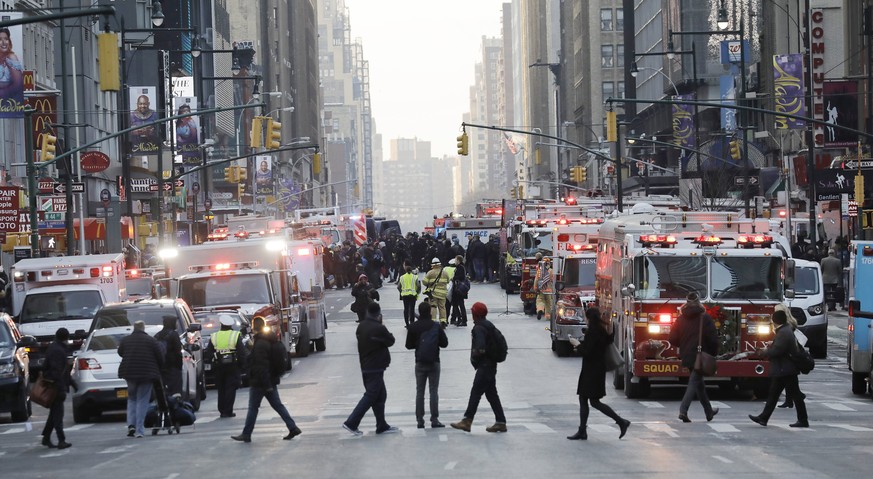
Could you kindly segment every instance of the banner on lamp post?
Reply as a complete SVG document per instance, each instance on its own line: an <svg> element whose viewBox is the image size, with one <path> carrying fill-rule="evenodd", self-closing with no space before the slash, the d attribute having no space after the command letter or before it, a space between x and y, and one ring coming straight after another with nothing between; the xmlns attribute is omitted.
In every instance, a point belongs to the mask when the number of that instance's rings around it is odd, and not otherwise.
<svg viewBox="0 0 873 479"><path fill-rule="evenodd" d="M197 165L201 164L199 144L200 146L200 125L198 116L191 116L174 121L175 139L177 154L181 156L185 165ZM173 104L174 116L197 111L197 98L192 96L190 97L177 97L173 98Z"/></svg>
<svg viewBox="0 0 873 479"><path fill-rule="evenodd" d="M273 195L274 188L272 164L272 157L266 155L262 155L255 158L256 169L255 176L256 193L260 195Z"/></svg>
<svg viewBox="0 0 873 479"><path fill-rule="evenodd" d="M158 104L155 87L148 86L144 87L129 87L130 105L129 126L134 127L148 123L158 121L158 113L152 106ZM130 154L135 155L154 155L158 153L160 146L160 131L157 125L150 125L133 131L128 134L128 139L130 143Z"/></svg>
<svg viewBox="0 0 873 479"><path fill-rule="evenodd" d="M23 25L0 28L0 118L23 118L25 105L24 96L24 69L23 60L24 56ZM20 19L24 15L19 12L7 12L0 12L0 20L6 21Z"/></svg>
<svg viewBox="0 0 873 479"><path fill-rule="evenodd" d="M692 106L687 104L677 103L672 104L672 118L673 140L674 144L683 149L681 158L680 158L683 172L686 168L687 162L691 155L690 150L697 148L696 141L694 134L694 119ZM686 100L694 100L697 96L692 92L691 94L679 95L674 97L677 101Z"/></svg>
<svg viewBox="0 0 873 479"><path fill-rule="evenodd" d="M773 59L774 71L775 103L775 111L802 116L806 116L805 102L802 77L803 69L803 61L802 54L790 54L786 55L774 55ZM781 116L776 116L776 129L802 129L805 125L805 121Z"/></svg>

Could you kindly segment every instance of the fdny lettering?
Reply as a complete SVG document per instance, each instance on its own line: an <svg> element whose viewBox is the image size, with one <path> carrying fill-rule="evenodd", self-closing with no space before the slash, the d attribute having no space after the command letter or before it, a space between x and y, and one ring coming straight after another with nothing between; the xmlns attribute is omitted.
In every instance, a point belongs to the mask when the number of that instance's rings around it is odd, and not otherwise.
<svg viewBox="0 0 873 479"><path fill-rule="evenodd" d="M680 364L643 364L643 373L678 373L680 368Z"/></svg>
<svg viewBox="0 0 873 479"><path fill-rule="evenodd" d="M755 340L751 341L745 341L744 348L745 351L754 351L760 349L766 348L773 342L769 341L762 341Z"/></svg>

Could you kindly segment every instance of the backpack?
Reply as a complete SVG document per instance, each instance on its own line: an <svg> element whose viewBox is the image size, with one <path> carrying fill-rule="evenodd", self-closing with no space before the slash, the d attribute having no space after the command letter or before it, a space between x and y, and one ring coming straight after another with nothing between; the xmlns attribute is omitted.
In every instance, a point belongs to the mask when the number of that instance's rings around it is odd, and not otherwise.
<svg viewBox="0 0 873 479"><path fill-rule="evenodd" d="M420 335L418 344L415 351L415 358L417 362L430 363L435 363L439 356L439 340L440 324L435 321L431 328Z"/></svg>
<svg viewBox="0 0 873 479"><path fill-rule="evenodd" d="M815 363L809 352L803 346L798 343L796 351L791 353L790 358L800 373L805 374L809 374L814 369Z"/></svg>
<svg viewBox="0 0 873 479"><path fill-rule="evenodd" d="M498 363L505 361L508 353L508 345L501 331L495 326L491 330L486 353L490 359Z"/></svg>
<svg viewBox="0 0 873 479"><path fill-rule="evenodd" d="M467 279L463 279L465 280L458 281L455 287L456 292L462 295L466 295L469 293L471 285L470 281Z"/></svg>

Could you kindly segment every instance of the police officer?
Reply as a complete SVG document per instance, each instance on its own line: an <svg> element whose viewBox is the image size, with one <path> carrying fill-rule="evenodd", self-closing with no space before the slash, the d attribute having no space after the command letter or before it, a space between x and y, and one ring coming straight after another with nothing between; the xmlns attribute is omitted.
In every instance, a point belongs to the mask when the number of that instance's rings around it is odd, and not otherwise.
<svg viewBox="0 0 873 479"><path fill-rule="evenodd" d="M237 416L233 411L236 392L240 385L241 379L241 369L244 364L246 352L240 331L233 330L234 321L229 315L223 315L220 319L220 330L211 336L210 343L207 348L207 353L212 355L215 370L216 386L218 393L218 408L221 418L229 418Z"/></svg>

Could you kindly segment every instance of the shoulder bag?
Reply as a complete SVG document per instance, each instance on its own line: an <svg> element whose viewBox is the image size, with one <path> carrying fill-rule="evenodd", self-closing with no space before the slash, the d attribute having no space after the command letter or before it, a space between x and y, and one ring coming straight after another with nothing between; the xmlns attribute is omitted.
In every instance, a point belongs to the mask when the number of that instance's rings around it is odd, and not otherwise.
<svg viewBox="0 0 873 479"><path fill-rule="evenodd" d="M610 371L618 369L622 367L625 363L622 357L620 352L614 342L608 345L605 352L604 357L604 363L606 371Z"/></svg>
<svg viewBox="0 0 873 479"><path fill-rule="evenodd" d="M715 357L706 352L702 351L702 333L704 318L702 315L699 320L699 331L697 351L693 370L705 376L711 376L715 374L717 365Z"/></svg>
<svg viewBox="0 0 873 479"><path fill-rule="evenodd" d="M41 373L38 379L34 384L31 389L30 395L31 401L48 409L55 402L58 392L56 385L48 380Z"/></svg>

